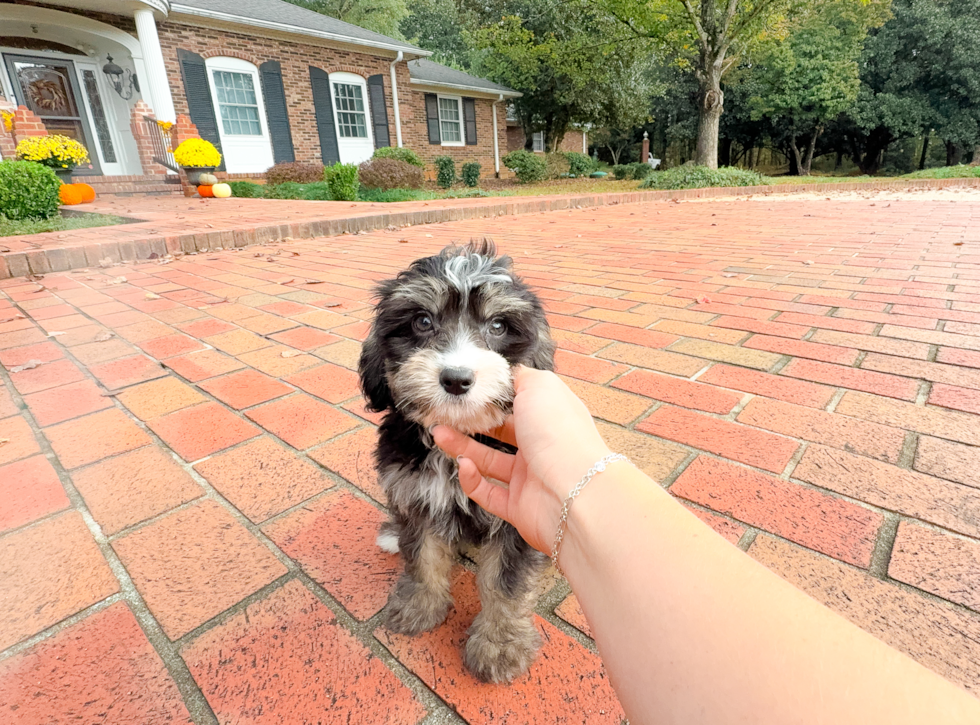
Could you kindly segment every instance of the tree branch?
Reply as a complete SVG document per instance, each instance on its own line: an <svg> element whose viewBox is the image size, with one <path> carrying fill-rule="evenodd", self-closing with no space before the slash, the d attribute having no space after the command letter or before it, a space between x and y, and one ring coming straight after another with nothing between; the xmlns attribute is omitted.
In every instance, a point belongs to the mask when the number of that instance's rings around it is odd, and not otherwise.
<svg viewBox="0 0 980 725"><path fill-rule="evenodd" d="M730 35L738 37L744 29L760 15L763 10L766 9L774 3L774 0L759 0L758 4L745 16L734 27Z"/></svg>
<svg viewBox="0 0 980 725"><path fill-rule="evenodd" d="M709 39L692 5L690 0L679 0L683 5L693 23L699 38L705 51L709 51L710 49Z"/></svg>

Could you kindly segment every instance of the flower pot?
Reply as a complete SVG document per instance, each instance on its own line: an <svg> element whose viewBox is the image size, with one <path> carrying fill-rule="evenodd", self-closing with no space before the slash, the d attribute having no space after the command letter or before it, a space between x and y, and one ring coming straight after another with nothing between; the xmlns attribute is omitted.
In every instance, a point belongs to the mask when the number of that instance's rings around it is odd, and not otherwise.
<svg viewBox="0 0 980 725"><path fill-rule="evenodd" d="M215 167L184 167L184 171L186 172L188 180L188 184L195 187L200 184L200 176L204 173L210 173L214 171Z"/></svg>
<svg viewBox="0 0 980 725"><path fill-rule="evenodd" d="M54 168L53 170L60 181L64 184L72 184L72 177L73 169L65 168Z"/></svg>

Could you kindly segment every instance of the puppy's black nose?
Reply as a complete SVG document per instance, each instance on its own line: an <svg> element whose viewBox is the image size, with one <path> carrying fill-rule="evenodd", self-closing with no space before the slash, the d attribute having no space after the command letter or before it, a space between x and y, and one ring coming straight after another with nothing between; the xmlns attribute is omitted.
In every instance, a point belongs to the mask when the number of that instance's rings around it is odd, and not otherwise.
<svg viewBox="0 0 980 725"><path fill-rule="evenodd" d="M460 396L466 394L468 390L472 387L475 381L475 376L473 371L467 368L453 367L444 369L440 375L440 383L444 390L450 394Z"/></svg>

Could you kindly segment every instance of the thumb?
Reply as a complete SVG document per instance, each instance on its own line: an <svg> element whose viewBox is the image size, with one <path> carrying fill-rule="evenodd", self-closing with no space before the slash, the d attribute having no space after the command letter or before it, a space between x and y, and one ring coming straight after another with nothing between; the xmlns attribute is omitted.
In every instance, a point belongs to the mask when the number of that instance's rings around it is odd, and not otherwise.
<svg viewBox="0 0 980 725"><path fill-rule="evenodd" d="M457 459L458 465L458 476L461 487L466 495L488 512L507 521L509 497L509 490L488 481L479 471L475 463L470 459L461 456Z"/></svg>

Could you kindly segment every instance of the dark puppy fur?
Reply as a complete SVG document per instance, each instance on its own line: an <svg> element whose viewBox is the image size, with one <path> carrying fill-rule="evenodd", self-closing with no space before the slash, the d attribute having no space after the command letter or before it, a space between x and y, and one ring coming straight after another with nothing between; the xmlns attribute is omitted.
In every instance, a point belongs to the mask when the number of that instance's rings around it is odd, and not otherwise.
<svg viewBox="0 0 980 725"><path fill-rule="evenodd" d="M392 280L382 283L372 330L363 347L359 367L363 389L372 410L385 411L376 456L377 469L393 515L379 536L379 545L390 551L401 550L406 569L391 598L387 625L397 632L416 633L435 627L445 619L451 602L449 575L457 546L466 541L480 546L480 566L477 579L483 609L470 627L464 658L469 669L484 681L507 682L528 668L541 643L532 622L532 609L547 557L528 546L513 527L469 501L458 484L456 463L434 446L427 429L440 422L472 435L498 426L513 407L512 366L517 364L552 370L554 346L540 301L513 273L510 258L497 258L493 242L484 242L445 249L438 255L418 260Z"/></svg>

